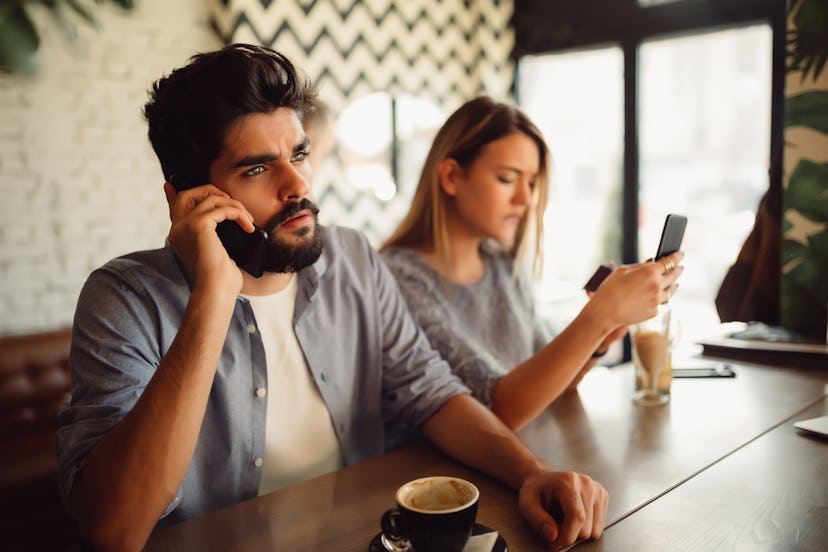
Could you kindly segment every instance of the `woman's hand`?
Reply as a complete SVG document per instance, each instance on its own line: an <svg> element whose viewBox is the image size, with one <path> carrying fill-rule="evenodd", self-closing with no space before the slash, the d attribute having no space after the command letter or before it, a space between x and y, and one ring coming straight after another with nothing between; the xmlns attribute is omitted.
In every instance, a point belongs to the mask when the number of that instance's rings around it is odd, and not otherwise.
<svg viewBox="0 0 828 552"><path fill-rule="evenodd" d="M678 289L677 280L684 270L680 263L685 254L679 251L657 261L650 260L639 264L618 266L603 282L592 296L590 306L612 323L612 327L617 328L613 333L619 332L631 324L639 322L655 316L659 304L666 303Z"/></svg>

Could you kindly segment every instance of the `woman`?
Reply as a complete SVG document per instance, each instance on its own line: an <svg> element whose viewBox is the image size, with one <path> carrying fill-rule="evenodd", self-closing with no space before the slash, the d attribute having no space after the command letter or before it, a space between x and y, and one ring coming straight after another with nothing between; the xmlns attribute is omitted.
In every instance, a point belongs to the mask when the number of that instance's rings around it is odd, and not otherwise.
<svg viewBox="0 0 828 552"><path fill-rule="evenodd" d="M382 247L383 257L396 276L410 308L431 341L475 395L514 430L527 423L568 388L573 388L614 341L623 336L630 324L652 317L676 290L683 253L678 252L660 261L617 267L567 328L551 341L534 315L530 284L522 268L530 266L537 277L542 263L542 219L548 191L549 152L541 133L527 117L515 107L482 96L467 103L450 116L437 135L428 154L410 210L395 233Z"/></svg>

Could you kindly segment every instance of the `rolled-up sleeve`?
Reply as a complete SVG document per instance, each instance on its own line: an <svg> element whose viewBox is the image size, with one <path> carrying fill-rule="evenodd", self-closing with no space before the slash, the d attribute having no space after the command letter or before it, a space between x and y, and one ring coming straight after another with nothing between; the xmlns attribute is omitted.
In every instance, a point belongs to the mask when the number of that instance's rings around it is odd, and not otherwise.
<svg viewBox="0 0 828 552"><path fill-rule="evenodd" d="M165 325L150 304L143 286L117 269L119 264L129 264L128 260L120 260L95 271L89 278L81 291L73 325L73 332L70 356L72 395L70 406L58 414L59 426L56 439L58 467L58 485L62 498L67 505L72 486L88 455L98 441L130 412L148 384L160 362L160 335Z"/></svg>
<svg viewBox="0 0 828 552"><path fill-rule="evenodd" d="M415 321L422 329L433 347L449 364L452 370L468 387L475 398L487 407L491 407L495 385L505 373L501 364L484 349L478 346L474 337L467 335L448 305L442 300L437 288L441 283L426 278L422 272L404 264L404 258L386 257L386 261L391 264L402 291L402 295L412 310Z"/></svg>
<svg viewBox="0 0 828 552"><path fill-rule="evenodd" d="M403 421L409 428L418 428L448 400L455 395L471 392L467 386L453 374L448 364L432 346L425 334L415 321L401 293L396 280L384 263L375 254L374 258L380 305L380 312L385 330L383 353L383 387L386 416Z"/></svg>

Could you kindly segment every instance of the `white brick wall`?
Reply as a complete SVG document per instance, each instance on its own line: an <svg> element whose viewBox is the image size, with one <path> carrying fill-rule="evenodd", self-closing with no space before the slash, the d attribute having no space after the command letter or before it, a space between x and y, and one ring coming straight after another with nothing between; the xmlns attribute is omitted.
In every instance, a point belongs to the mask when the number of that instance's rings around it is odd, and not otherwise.
<svg viewBox="0 0 828 552"><path fill-rule="evenodd" d="M147 90L155 79L184 63L193 53L215 49L222 45L206 24L210 0L138 0L133 11L124 13L106 3L95 9L102 25L99 31L79 22L77 42L69 42L46 12L34 13L43 38L38 56L40 70L34 78L0 73L0 335L46 330L70 325L79 291L90 271L115 256L136 250L161 247L169 225L160 169L146 137L146 124L140 116Z"/></svg>

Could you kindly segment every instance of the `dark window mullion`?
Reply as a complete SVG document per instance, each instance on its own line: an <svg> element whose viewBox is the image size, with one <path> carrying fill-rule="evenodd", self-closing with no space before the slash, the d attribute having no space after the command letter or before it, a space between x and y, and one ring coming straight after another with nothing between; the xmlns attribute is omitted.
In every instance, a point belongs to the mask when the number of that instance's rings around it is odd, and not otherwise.
<svg viewBox="0 0 828 552"><path fill-rule="evenodd" d="M622 257L624 263L633 263L638 262L638 222L639 158L638 105L639 93L638 89L639 79L639 41L630 40L622 44L624 59L624 130L623 197L623 226Z"/></svg>
<svg viewBox="0 0 828 552"><path fill-rule="evenodd" d="M623 227L622 256L624 263L638 263L638 220L639 200L638 196L639 186L639 129L638 120L639 80L639 47L640 43L638 39L625 41L621 44L624 58L624 152L622 193L623 197L622 222ZM628 334L623 341L623 362L631 361L632 356L630 339Z"/></svg>
<svg viewBox="0 0 828 552"><path fill-rule="evenodd" d="M398 158L399 150L398 123L398 105L396 96L391 95L391 133L390 156L391 175L395 186L400 190L400 185L399 162Z"/></svg>

